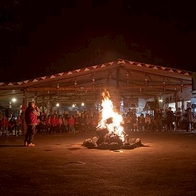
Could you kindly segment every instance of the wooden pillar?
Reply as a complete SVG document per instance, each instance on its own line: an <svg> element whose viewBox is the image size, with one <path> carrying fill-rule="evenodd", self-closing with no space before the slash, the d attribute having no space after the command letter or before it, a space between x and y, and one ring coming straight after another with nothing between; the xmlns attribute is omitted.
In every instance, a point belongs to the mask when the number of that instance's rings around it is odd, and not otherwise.
<svg viewBox="0 0 196 196"><path fill-rule="evenodd" d="M9 108L12 108L12 102L10 100L9 104Z"/></svg>
<svg viewBox="0 0 196 196"><path fill-rule="evenodd" d="M182 105L181 110L182 108L182 113L186 112L185 111L184 100L183 98L182 101Z"/></svg>
<svg viewBox="0 0 196 196"><path fill-rule="evenodd" d="M178 106L177 93L174 94L175 102L175 111L177 111L178 107Z"/></svg>
<svg viewBox="0 0 196 196"><path fill-rule="evenodd" d="M42 109L41 110L43 114L45 113L44 108L44 95L42 98Z"/></svg>
<svg viewBox="0 0 196 196"><path fill-rule="evenodd" d="M27 126L25 120L25 111L27 107L27 94L26 90L23 90L23 96L22 111L22 132L24 136L26 134Z"/></svg>
<svg viewBox="0 0 196 196"><path fill-rule="evenodd" d="M47 102L47 113L49 116L51 108L50 107L50 97Z"/></svg>
<svg viewBox="0 0 196 196"><path fill-rule="evenodd" d="M120 71L118 66L116 69L116 88L119 88L119 77Z"/></svg>
<svg viewBox="0 0 196 196"><path fill-rule="evenodd" d="M37 92L35 92L34 99L36 105L37 103Z"/></svg>
<svg viewBox="0 0 196 196"><path fill-rule="evenodd" d="M120 71L119 67L117 67L116 72L116 86L115 99L115 103L117 111L120 111L120 100L119 85L119 77ZM112 97L111 98L112 100Z"/></svg>
<svg viewBox="0 0 196 196"><path fill-rule="evenodd" d="M112 73L109 73L109 77L107 79L107 85L110 86L111 86L112 82L111 79L112 81Z"/></svg>

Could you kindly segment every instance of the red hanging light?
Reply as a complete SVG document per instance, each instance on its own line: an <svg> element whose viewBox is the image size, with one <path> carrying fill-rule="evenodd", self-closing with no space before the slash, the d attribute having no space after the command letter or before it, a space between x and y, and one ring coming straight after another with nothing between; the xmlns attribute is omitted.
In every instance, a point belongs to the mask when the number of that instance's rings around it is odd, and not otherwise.
<svg viewBox="0 0 196 196"><path fill-rule="evenodd" d="M111 84L112 74L110 74L109 77L109 86Z"/></svg>
<svg viewBox="0 0 196 196"><path fill-rule="evenodd" d="M59 89L59 82L57 85L57 89Z"/></svg>
<svg viewBox="0 0 196 196"><path fill-rule="evenodd" d="M126 81L128 85L129 82L129 73L127 71L126 75L126 79L128 79Z"/></svg>
<svg viewBox="0 0 196 196"><path fill-rule="evenodd" d="M148 85L148 81L146 73L145 76L144 82L146 86Z"/></svg>
<svg viewBox="0 0 196 196"><path fill-rule="evenodd" d="M75 80L74 85L75 89L77 86L77 81Z"/></svg>
<svg viewBox="0 0 196 196"><path fill-rule="evenodd" d="M93 87L94 87L95 81L95 77L94 79L93 77L92 82Z"/></svg>

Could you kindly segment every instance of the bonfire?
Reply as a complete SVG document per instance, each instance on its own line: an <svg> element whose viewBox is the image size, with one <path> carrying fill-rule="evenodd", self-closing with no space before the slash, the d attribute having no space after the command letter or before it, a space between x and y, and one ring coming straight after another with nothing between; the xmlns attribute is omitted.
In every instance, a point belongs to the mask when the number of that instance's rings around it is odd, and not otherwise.
<svg viewBox="0 0 196 196"><path fill-rule="evenodd" d="M101 115L101 119L98 124L96 128L96 130L97 136L90 138L86 139L83 143L83 146L85 146L88 148L109 149L113 149L111 150L118 149L123 149L121 148L132 149L141 146L141 142L140 138L135 139L133 138L130 139L128 135L124 132L123 122L123 118L121 114L115 111L114 110L113 102L111 101L109 92L105 89L101 96L103 97L101 107L102 105Z"/></svg>

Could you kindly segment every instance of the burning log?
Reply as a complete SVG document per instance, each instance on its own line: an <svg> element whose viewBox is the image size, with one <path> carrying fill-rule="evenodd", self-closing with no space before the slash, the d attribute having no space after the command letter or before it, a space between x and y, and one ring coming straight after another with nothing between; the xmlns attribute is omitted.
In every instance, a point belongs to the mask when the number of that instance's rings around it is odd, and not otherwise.
<svg viewBox="0 0 196 196"><path fill-rule="evenodd" d="M95 144L94 146L93 141L91 138L86 139L83 143L83 146L88 147L86 148L91 149L95 148Z"/></svg>
<svg viewBox="0 0 196 196"><path fill-rule="evenodd" d="M108 128L101 128L103 129L99 128L97 130L96 128L96 133L99 137L103 137L107 134L110 132L106 129Z"/></svg>
<svg viewBox="0 0 196 196"><path fill-rule="evenodd" d="M99 145L104 142L105 142L107 135L109 132L106 128L100 129L102 128L100 128L96 130L96 132L98 136L97 145Z"/></svg>
<svg viewBox="0 0 196 196"><path fill-rule="evenodd" d="M124 143L121 141L120 143L119 141L117 142L114 141L110 142L111 143L105 141L101 142L100 141L98 137L97 142L94 140L90 138L89 138L87 139L83 142L83 146L87 147L89 149L107 149L111 150L126 149L133 149L139 147L141 147L142 146L141 139L139 138L136 139L134 143ZM135 139L134 137L133 139Z"/></svg>
<svg viewBox="0 0 196 196"><path fill-rule="evenodd" d="M106 137L106 142L110 143L108 144L115 143L116 143L120 146L124 145L123 144L123 142L118 135L114 134L107 134Z"/></svg>
<svg viewBox="0 0 196 196"><path fill-rule="evenodd" d="M86 139L83 143L83 147L84 146L90 149L107 149L111 150L126 149L133 149L142 146L141 139L139 138L129 138L129 137L127 134L125 137L125 141L123 142L118 135L114 134L115 133L109 134L107 129L99 129L98 131L97 129L98 136L96 137Z"/></svg>
<svg viewBox="0 0 196 196"><path fill-rule="evenodd" d="M117 142L113 142L109 144L109 149L112 150L117 150L121 148L119 144Z"/></svg>
<svg viewBox="0 0 196 196"><path fill-rule="evenodd" d="M99 144L97 148L100 149L106 149L104 150L109 149L109 144L105 142L101 142L103 143Z"/></svg>
<svg viewBox="0 0 196 196"><path fill-rule="evenodd" d="M123 145L123 149L132 149L143 146L141 142L141 139L140 138L134 139L136 138L131 138L129 143L127 143Z"/></svg>

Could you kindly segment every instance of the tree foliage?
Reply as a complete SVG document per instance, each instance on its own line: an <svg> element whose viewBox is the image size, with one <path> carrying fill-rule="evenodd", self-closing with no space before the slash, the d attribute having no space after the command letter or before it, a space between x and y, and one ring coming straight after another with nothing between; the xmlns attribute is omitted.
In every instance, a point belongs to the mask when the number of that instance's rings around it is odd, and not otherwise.
<svg viewBox="0 0 196 196"><path fill-rule="evenodd" d="M22 26L21 13L21 6L22 0L4 0L0 2L0 29L11 31L17 31L21 30Z"/></svg>
<svg viewBox="0 0 196 196"><path fill-rule="evenodd" d="M1 0L0 3L0 51L0 67L4 69L4 71L10 66L11 66L12 57L14 52L14 40L16 33L20 32L22 29L22 24L23 26L22 19L22 14L21 9L22 9L21 5L23 0Z"/></svg>

